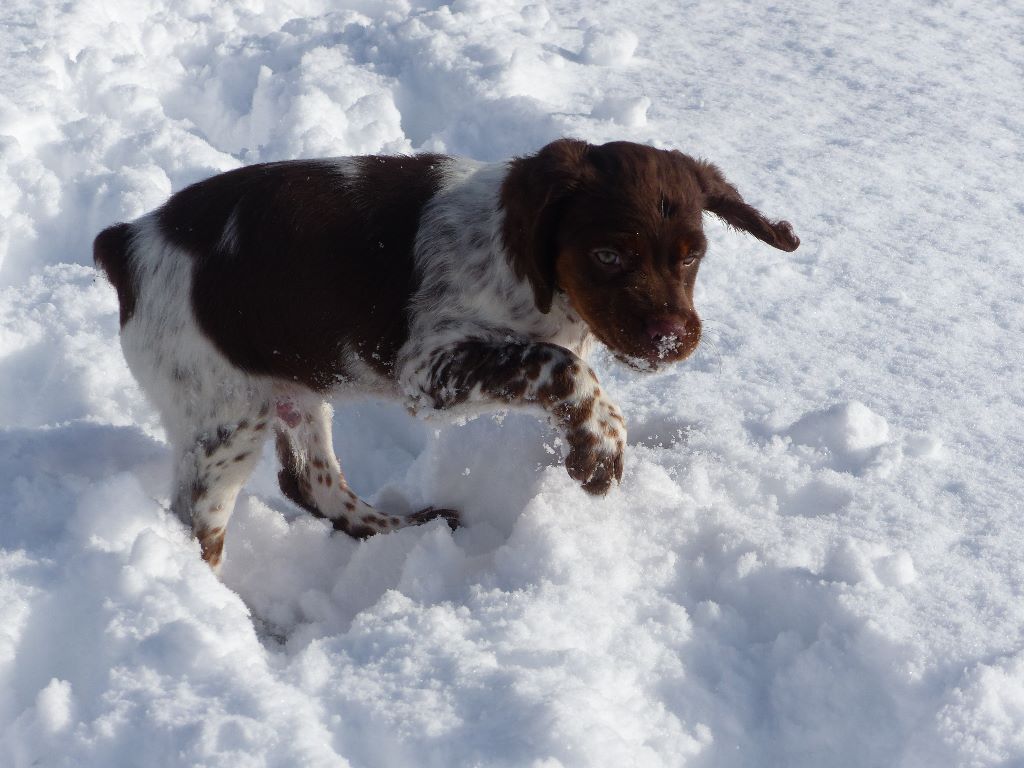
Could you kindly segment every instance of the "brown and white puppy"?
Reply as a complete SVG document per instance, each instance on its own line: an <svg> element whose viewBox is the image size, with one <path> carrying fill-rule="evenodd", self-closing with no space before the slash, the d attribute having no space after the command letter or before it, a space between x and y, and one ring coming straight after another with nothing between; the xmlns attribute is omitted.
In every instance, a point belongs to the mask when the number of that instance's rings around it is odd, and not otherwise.
<svg viewBox="0 0 1024 768"><path fill-rule="evenodd" d="M269 163L234 170L192 185L147 216L103 230L94 243L94 257L119 292L122 346L129 366L162 417L175 457L172 508L199 538L204 559L217 568L233 503L272 429L281 463L280 486L288 497L351 536L363 537L442 516L454 527L455 513L429 509L405 518L372 508L350 491L331 447L331 398L365 392L401 398L411 410L528 406L543 410L564 434L567 472L591 493L603 494L622 476L626 424L582 357L595 337L634 369L651 370L689 356L699 341L702 326L692 303L695 278L707 245L701 225L704 210L784 251L800 244L787 221L771 222L747 203L714 166L683 154L620 141L599 146L564 138L527 157L491 164L440 155L376 156Z"/></svg>

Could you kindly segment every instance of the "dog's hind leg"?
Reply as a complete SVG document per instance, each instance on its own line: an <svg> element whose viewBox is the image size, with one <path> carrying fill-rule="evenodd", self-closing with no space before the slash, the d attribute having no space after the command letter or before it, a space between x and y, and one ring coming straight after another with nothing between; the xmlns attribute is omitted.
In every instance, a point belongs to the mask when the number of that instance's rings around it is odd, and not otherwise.
<svg viewBox="0 0 1024 768"><path fill-rule="evenodd" d="M363 501L348 486L333 449L331 433L333 410L328 402L311 393L305 394L292 393L276 401L276 446L281 465L279 484L285 496L314 515L329 520L334 528L358 539L412 525L418 525L442 516L453 529L458 525L457 514L449 510L425 510L406 517L386 514Z"/></svg>
<svg viewBox="0 0 1024 768"><path fill-rule="evenodd" d="M218 570L223 556L225 533L238 493L255 466L270 423L269 402L265 401L241 404L218 414L216 418L205 419L196 424L175 443L176 458L172 509L185 524L190 526L200 545L203 558L214 570Z"/></svg>

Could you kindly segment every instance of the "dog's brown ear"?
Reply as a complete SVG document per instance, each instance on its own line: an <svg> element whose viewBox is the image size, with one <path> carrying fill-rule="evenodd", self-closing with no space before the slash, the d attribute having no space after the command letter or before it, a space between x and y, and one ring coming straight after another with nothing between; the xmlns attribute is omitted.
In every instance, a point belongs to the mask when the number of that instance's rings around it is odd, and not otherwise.
<svg viewBox="0 0 1024 768"><path fill-rule="evenodd" d="M772 221L763 216L759 211L745 202L736 188L727 181L719 169L712 164L704 161L695 161L698 179L704 196L703 208L719 217L732 227L743 230L778 249L789 252L796 250L800 243L789 221Z"/></svg>
<svg viewBox="0 0 1024 768"><path fill-rule="evenodd" d="M586 171L590 146L586 142L573 139L560 139L545 146L535 155L515 159L510 162L508 173L501 189L501 205L505 212L502 234L512 268L517 276L528 280L533 290L536 306L544 313L550 312L555 288L555 262L557 254L557 226L566 201L579 184Z"/></svg>

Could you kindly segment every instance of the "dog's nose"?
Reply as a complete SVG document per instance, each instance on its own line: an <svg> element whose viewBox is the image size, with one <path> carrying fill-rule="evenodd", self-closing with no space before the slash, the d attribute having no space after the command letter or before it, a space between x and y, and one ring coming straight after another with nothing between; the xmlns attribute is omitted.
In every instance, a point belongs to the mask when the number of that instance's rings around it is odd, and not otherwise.
<svg viewBox="0 0 1024 768"><path fill-rule="evenodd" d="M652 341L662 341L673 337L681 342L700 332L700 323L696 316L687 315L683 317L675 316L663 316L652 318L647 325L647 332Z"/></svg>

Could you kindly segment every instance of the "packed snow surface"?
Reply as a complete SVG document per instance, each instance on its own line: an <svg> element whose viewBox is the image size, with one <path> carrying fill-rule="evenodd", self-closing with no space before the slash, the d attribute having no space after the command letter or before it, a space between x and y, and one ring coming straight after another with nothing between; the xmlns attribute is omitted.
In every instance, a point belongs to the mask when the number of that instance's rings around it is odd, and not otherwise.
<svg viewBox="0 0 1024 768"><path fill-rule="evenodd" d="M1024 766L1024 438L1024 201L1024 5L993 0L675 3L472 0L451 3L197 0L5 0L0 27L0 758L3 766L807 766ZM804 244L788 255L706 219L710 248L696 291L707 334L694 358L658 375L633 374L599 352L594 366L628 418L630 437L624 482L604 499L589 498L566 475L549 428L524 413L457 424L415 421L394 403L338 402L334 439L350 482L368 499L458 507L467 525L453 534L440 522L355 543L292 507L277 491L273 458L266 453L231 522L222 581L200 562L197 546L167 511L170 460L161 429L120 358L115 293L91 266L91 238L105 225L141 215L190 182L245 163L282 158L435 150L492 160L530 152L560 135L645 142L710 158L766 214L792 221Z"/></svg>

